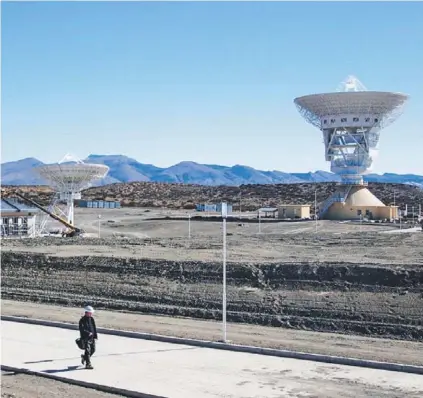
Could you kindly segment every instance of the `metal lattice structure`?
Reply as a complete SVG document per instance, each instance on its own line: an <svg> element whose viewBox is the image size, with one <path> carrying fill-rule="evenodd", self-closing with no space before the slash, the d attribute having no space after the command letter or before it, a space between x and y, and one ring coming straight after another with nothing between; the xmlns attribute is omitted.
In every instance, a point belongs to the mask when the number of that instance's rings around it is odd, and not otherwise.
<svg viewBox="0 0 423 398"><path fill-rule="evenodd" d="M331 171L341 176L343 183L359 184L363 182L362 175L367 173L371 168L373 161L373 154L377 151L381 130L395 121L401 114L408 96L401 93L373 91L367 91L366 87L354 76L349 76L338 88L338 92L309 95L295 98L294 102L299 112L305 120L322 131L325 145L325 159L331 162Z"/></svg>
<svg viewBox="0 0 423 398"><path fill-rule="evenodd" d="M55 189L56 194L52 202L49 207L49 210L60 217L65 217L68 223L74 225L74 199L81 199L81 191L89 187L94 180L105 178L109 170L108 166L100 164L88 164L77 158L71 155L67 154L58 164L44 165L36 168L35 171L44 178L49 181L51 186ZM57 203L66 202L66 207L65 211L61 210Z"/></svg>

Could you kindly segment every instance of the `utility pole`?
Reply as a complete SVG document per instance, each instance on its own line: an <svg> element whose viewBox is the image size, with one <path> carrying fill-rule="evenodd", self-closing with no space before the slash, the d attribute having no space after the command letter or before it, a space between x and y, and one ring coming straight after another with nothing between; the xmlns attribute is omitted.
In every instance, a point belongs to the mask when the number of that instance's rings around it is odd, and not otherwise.
<svg viewBox="0 0 423 398"><path fill-rule="evenodd" d="M258 222L259 226L259 234L261 234L261 214L259 210L258 214L259 224Z"/></svg>
<svg viewBox="0 0 423 398"><path fill-rule="evenodd" d="M317 220L317 187L315 190L315 201L314 206L315 214L314 212L315 218L315 233L317 233L317 225L318 227Z"/></svg>
<svg viewBox="0 0 423 398"><path fill-rule="evenodd" d="M227 257L226 248L226 240L227 234L226 230L227 208L227 204L222 202L222 208L221 212L222 218L223 242L223 277L222 312L222 326L223 342L225 343L227 340L227 297L226 276L226 255Z"/></svg>
<svg viewBox="0 0 423 398"><path fill-rule="evenodd" d="M240 188L239 197L239 213L241 217L242 212L241 207L241 194L242 192Z"/></svg>

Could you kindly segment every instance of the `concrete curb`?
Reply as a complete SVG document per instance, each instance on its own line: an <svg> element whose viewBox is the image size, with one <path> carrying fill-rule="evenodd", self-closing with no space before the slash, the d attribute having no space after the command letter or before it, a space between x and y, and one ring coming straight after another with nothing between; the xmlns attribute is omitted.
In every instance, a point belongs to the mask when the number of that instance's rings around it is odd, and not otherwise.
<svg viewBox="0 0 423 398"><path fill-rule="evenodd" d="M169 343L224 350L287 358L306 360L341 365L361 367L383 370L423 375L423 367L421 366L358 359L354 358L324 355L277 349L238 345L218 342L183 338L153 334L118 330L113 329L97 328L98 332L102 334L155 341ZM0 320L22 323L53 327L72 330L78 330L78 326L74 324L12 316L2 316Z"/></svg>
<svg viewBox="0 0 423 398"><path fill-rule="evenodd" d="M6 372L10 372L40 377L62 382L64 383L97 390L105 393L114 394L131 398L166 398L166 397L154 395L123 389L101 385L94 383L83 381L73 379L41 372L33 371L27 369L1 365L1 370Z"/></svg>

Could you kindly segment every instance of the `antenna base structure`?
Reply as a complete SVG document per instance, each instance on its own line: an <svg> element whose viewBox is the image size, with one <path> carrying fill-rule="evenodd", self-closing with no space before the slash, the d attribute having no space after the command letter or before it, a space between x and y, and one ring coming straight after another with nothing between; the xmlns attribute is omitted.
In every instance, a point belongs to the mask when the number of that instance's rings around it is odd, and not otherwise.
<svg viewBox="0 0 423 398"><path fill-rule="evenodd" d="M109 170L108 166L100 164L91 164L85 163L81 160L73 155L67 154L62 160L55 164L44 165L34 169L42 177L48 181L50 186L55 190L55 195L50 205L48 210L54 213L60 217L64 217L68 223L74 225L74 201L81 198L81 191L89 187L94 180L105 178ZM66 206L64 210L57 206L60 203L65 203ZM41 228L43 230L45 226L45 221Z"/></svg>
<svg viewBox="0 0 423 398"><path fill-rule="evenodd" d="M299 112L306 121L316 127L322 132L325 150L325 160L330 162L330 170L340 176L343 186L364 185L363 175L368 174L371 170L376 153L377 153L381 130L393 123L402 113L403 107L408 98L405 94L392 92L370 91L354 76L349 76L338 87L336 92L308 95L296 98L294 102Z"/></svg>

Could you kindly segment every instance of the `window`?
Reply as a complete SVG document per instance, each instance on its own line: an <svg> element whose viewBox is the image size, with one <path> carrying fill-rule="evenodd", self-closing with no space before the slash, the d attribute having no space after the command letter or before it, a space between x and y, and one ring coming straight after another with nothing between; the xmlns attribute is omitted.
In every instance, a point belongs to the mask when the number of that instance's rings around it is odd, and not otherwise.
<svg viewBox="0 0 423 398"><path fill-rule="evenodd" d="M343 123L347 122L347 118L341 118L341 123Z"/></svg>
<svg viewBox="0 0 423 398"><path fill-rule="evenodd" d="M357 215L360 216L362 215L362 210L357 210Z"/></svg>
<svg viewBox="0 0 423 398"><path fill-rule="evenodd" d="M336 119L330 119L332 120L329 122L334 123L336 122Z"/></svg>
<svg viewBox="0 0 423 398"><path fill-rule="evenodd" d="M375 117L374 122L377 123L378 121L377 117L376 119Z"/></svg>
<svg viewBox="0 0 423 398"><path fill-rule="evenodd" d="M365 117L365 122L370 122L370 118L368 116L366 119Z"/></svg>
<svg viewBox="0 0 423 398"><path fill-rule="evenodd" d="M327 124L327 120L325 118L324 123L325 124Z"/></svg>
<svg viewBox="0 0 423 398"><path fill-rule="evenodd" d="M370 210L366 209L365 213L367 217L368 216L370 215Z"/></svg>
<svg viewBox="0 0 423 398"><path fill-rule="evenodd" d="M358 117L354 117L353 120L353 122L358 122L359 120L359 118Z"/></svg>

